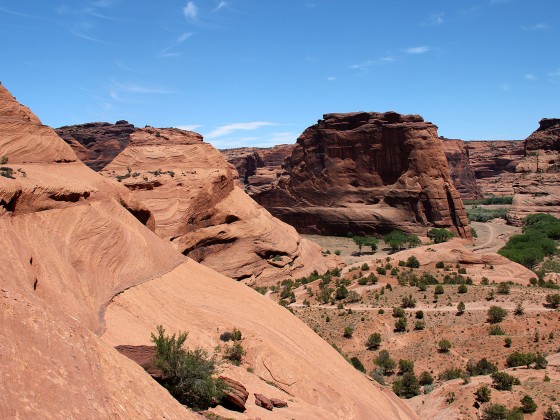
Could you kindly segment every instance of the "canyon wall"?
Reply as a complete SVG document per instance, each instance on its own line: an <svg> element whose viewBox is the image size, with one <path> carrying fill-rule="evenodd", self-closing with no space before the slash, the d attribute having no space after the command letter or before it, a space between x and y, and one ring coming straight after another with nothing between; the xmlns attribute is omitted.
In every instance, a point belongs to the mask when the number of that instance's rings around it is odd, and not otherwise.
<svg viewBox="0 0 560 420"><path fill-rule="evenodd" d="M550 119L541 119L539 128L524 141L525 153L523 158L516 168L516 177L513 185L514 195L513 204L508 214L508 221L515 225L521 225L523 218L530 214L537 213L548 213L556 217L560 217L560 119Z"/></svg>
<svg viewBox="0 0 560 420"><path fill-rule="evenodd" d="M285 162L284 170L269 189L248 192L260 203L281 219L294 226L302 232L335 235L385 233L395 229L425 235L430 227L450 228L462 237L471 237L463 204L449 174L441 140L437 135L437 127L415 115L401 115L393 112L381 113L326 114L317 124L310 127L299 137L291 155Z"/></svg>
<svg viewBox="0 0 560 420"><path fill-rule="evenodd" d="M443 145L450 175L456 188L460 194L462 199L479 199L484 197L483 192L478 183L474 172L471 165L469 154L468 143L460 140L443 139Z"/></svg>

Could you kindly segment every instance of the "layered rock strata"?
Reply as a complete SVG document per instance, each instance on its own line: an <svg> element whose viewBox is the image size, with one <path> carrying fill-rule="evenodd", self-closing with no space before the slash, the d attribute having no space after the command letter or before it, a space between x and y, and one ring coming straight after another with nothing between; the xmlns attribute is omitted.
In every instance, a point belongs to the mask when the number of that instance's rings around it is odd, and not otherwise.
<svg viewBox="0 0 560 420"><path fill-rule="evenodd" d="M479 199L484 197L482 190L479 186L470 162L468 145L463 141L459 140L444 139L443 145L448 165L450 175L456 188L463 199Z"/></svg>
<svg viewBox="0 0 560 420"><path fill-rule="evenodd" d="M385 233L395 229L423 235L432 227L449 228L462 237L471 237L463 204L449 174L441 140L437 135L437 127L416 115L401 115L393 112L381 113L362 113L326 114L322 120L305 130L298 139L292 154L285 162L285 170L269 190L253 192L252 196L275 215L303 232L335 235Z"/></svg>
<svg viewBox="0 0 560 420"><path fill-rule="evenodd" d="M560 217L560 119L541 119L539 128L526 139L524 144L525 150L524 159L516 166L516 178L513 184L514 195L513 204L508 214L508 221L515 225L521 225L523 218L530 214L537 213L548 213L556 217Z"/></svg>

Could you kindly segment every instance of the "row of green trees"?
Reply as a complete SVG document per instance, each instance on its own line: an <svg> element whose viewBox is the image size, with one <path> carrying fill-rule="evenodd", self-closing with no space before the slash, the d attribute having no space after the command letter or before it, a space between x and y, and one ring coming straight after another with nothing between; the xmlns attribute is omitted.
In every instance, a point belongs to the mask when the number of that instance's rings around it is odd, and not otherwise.
<svg viewBox="0 0 560 420"><path fill-rule="evenodd" d="M383 236L383 241L394 251L399 251L408 248L413 248L421 245L421 242L418 236L413 234L408 234L399 230L394 230ZM445 242L454 237L454 233L444 228L433 228L428 231L427 235L435 244ZM378 248L379 241L377 238L368 236L353 236L352 238L358 247L360 255L363 247L370 247L372 252L375 252Z"/></svg>

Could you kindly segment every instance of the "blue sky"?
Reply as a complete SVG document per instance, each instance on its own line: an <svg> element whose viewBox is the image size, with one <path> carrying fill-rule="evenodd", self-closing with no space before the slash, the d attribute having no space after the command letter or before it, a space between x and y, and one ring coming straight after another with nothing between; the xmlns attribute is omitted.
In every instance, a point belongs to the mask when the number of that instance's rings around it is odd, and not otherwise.
<svg viewBox="0 0 560 420"><path fill-rule="evenodd" d="M451 138L474 139L523 139L536 129L542 117L560 117L560 2L556 0L382 0L163 0L0 0L0 27L3 35L1 81L20 101L31 108L44 123L55 127L86 122L126 119L138 126L193 128L218 148L294 142L304 129L328 112L389 111L418 114L439 126L439 134Z"/></svg>

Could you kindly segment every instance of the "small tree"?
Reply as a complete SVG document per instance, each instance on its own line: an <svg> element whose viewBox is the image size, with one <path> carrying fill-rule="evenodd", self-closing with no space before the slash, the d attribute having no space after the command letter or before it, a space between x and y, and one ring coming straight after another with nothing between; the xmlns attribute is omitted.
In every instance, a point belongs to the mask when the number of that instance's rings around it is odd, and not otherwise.
<svg viewBox="0 0 560 420"><path fill-rule="evenodd" d="M441 284L437 284L434 290L434 294L439 295L444 293L444 289L442 285Z"/></svg>
<svg viewBox="0 0 560 420"><path fill-rule="evenodd" d="M512 343L512 339L510 337L506 337L504 340L504 345L506 348L510 348Z"/></svg>
<svg viewBox="0 0 560 420"><path fill-rule="evenodd" d="M496 372L491 375L493 382L493 386L498 390L511 391L516 378L504 372Z"/></svg>
<svg viewBox="0 0 560 420"><path fill-rule="evenodd" d="M521 409L523 413L533 413L537 410L537 405L531 397L527 395L525 395L521 400Z"/></svg>
<svg viewBox="0 0 560 420"><path fill-rule="evenodd" d="M407 327L407 319L404 317L399 317L395 323L395 332L405 332Z"/></svg>
<svg viewBox="0 0 560 420"><path fill-rule="evenodd" d="M364 373L366 372L365 368L362 363L358 357L355 356L350 359L350 363L358 370Z"/></svg>
<svg viewBox="0 0 560 420"><path fill-rule="evenodd" d="M407 372L413 372L414 370L414 361L407 359L400 359L398 363L399 370L399 374L402 375Z"/></svg>
<svg viewBox="0 0 560 420"><path fill-rule="evenodd" d="M457 306L457 314L459 315L463 315L465 311L465 306L464 302L461 301Z"/></svg>
<svg viewBox="0 0 560 420"><path fill-rule="evenodd" d="M519 316L523 315L524 313L524 308L521 302L518 302L514 311L514 315Z"/></svg>
<svg viewBox="0 0 560 420"><path fill-rule="evenodd" d="M484 408L483 413L481 419L484 420L523 420L523 414L515 409L513 410L508 410L504 405L498 404L490 404Z"/></svg>
<svg viewBox="0 0 560 420"><path fill-rule="evenodd" d="M424 312L421 310L417 310L419 311L416 311L415 315L416 319L423 319L424 317Z"/></svg>
<svg viewBox="0 0 560 420"><path fill-rule="evenodd" d="M490 400L491 394L491 390L488 386L484 385L481 385L476 389L475 394L476 400L480 402L481 403L489 402Z"/></svg>
<svg viewBox="0 0 560 420"><path fill-rule="evenodd" d="M234 364L234 365L239 366L243 358L243 357L246 353L242 346L239 342L235 342L234 344L226 349L225 358Z"/></svg>
<svg viewBox="0 0 560 420"><path fill-rule="evenodd" d="M412 268L418 268L420 267L420 263L418 259L414 256L410 256L407 260L406 265L407 267Z"/></svg>
<svg viewBox="0 0 560 420"><path fill-rule="evenodd" d="M413 298L412 295L407 295L409 296L404 296L402 299L401 307L404 308L414 308L416 305L416 299Z"/></svg>
<svg viewBox="0 0 560 420"><path fill-rule="evenodd" d="M335 294L335 299L337 300L341 300L345 299L348 295L349 293L347 288L342 284L336 289Z"/></svg>
<svg viewBox="0 0 560 420"><path fill-rule="evenodd" d="M489 322L493 324L502 322L507 315L508 311L505 309L501 307L497 306L491 306L488 311L487 315L488 321Z"/></svg>
<svg viewBox="0 0 560 420"><path fill-rule="evenodd" d="M351 326L346 326L344 329L343 333L343 337L346 338L350 338L353 336L354 328Z"/></svg>
<svg viewBox="0 0 560 420"><path fill-rule="evenodd" d="M420 374L419 379L419 384L423 386L433 384L434 380L434 379L430 373L426 371L424 371Z"/></svg>
<svg viewBox="0 0 560 420"><path fill-rule="evenodd" d="M378 355L374 361L374 363L380 367L385 375L386 375L394 370L396 366L396 362L392 359L390 357L390 353L386 350L381 350Z"/></svg>
<svg viewBox="0 0 560 420"><path fill-rule="evenodd" d="M393 307L393 311L392 313L393 317L399 318L405 316L405 312L403 308L399 307Z"/></svg>
<svg viewBox="0 0 560 420"><path fill-rule="evenodd" d="M365 237L359 236L353 236L353 238L352 238L354 242L358 247L359 249L359 254L363 253L362 252L362 248L366 243L367 241Z"/></svg>
<svg viewBox="0 0 560 420"><path fill-rule="evenodd" d="M393 384L393 390L395 394L402 398L411 398L415 396L420 394L420 386L418 380L412 371L408 371L400 378L396 380Z"/></svg>
<svg viewBox="0 0 560 420"><path fill-rule="evenodd" d="M510 294L510 286L509 284L505 282L502 282L498 284L497 289L497 293L505 295Z"/></svg>
<svg viewBox="0 0 560 420"><path fill-rule="evenodd" d="M454 233L446 229L440 228L433 228L428 231L427 235L435 244L446 242L455 236Z"/></svg>
<svg viewBox="0 0 560 420"><path fill-rule="evenodd" d="M459 294L463 294L467 293L468 289L466 284L460 284L458 288L458 292Z"/></svg>
<svg viewBox="0 0 560 420"><path fill-rule="evenodd" d="M438 351L444 353L448 353L452 346L451 342L450 341L446 339L443 339L438 342Z"/></svg>
<svg viewBox="0 0 560 420"><path fill-rule="evenodd" d="M552 406L549 406L547 410L543 413L543 419L546 420L560 420L560 413L557 409L556 411Z"/></svg>
<svg viewBox="0 0 560 420"><path fill-rule="evenodd" d="M551 307L549 308L557 309L560 305L560 294L548 294L545 299L546 299L546 306Z"/></svg>
<svg viewBox="0 0 560 420"><path fill-rule="evenodd" d="M366 342L366 346L368 350L371 350L378 349L382 341L382 338L380 333L372 333L368 338Z"/></svg>

